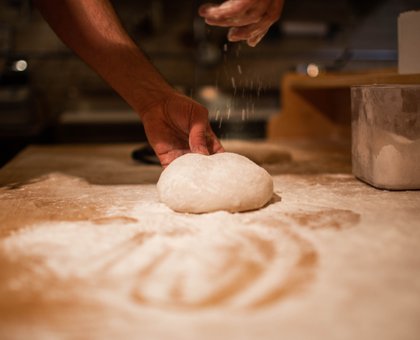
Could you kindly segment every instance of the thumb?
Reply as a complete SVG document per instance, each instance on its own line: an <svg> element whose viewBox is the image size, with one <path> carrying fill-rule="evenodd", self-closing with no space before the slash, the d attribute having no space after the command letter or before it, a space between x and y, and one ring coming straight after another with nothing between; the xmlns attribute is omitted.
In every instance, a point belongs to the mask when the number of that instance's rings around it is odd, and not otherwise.
<svg viewBox="0 0 420 340"><path fill-rule="evenodd" d="M190 149L193 153L197 153L205 155L209 155L207 144L207 123L203 121L199 120L194 120L191 125L189 135L189 145Z"/></svg>

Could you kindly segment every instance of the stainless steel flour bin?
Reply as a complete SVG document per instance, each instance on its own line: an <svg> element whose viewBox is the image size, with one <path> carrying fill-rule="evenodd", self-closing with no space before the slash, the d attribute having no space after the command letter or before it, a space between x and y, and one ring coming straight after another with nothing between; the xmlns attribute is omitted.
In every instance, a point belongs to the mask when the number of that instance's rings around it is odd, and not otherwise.
<svg viewBox="0 0 420 340"><path fill-rule="evenodd" d="M395 190L420 189L420 85L389 85L372 85L352 86L351 91L352 115L352 163L353 175L377 188Z"/></svg>

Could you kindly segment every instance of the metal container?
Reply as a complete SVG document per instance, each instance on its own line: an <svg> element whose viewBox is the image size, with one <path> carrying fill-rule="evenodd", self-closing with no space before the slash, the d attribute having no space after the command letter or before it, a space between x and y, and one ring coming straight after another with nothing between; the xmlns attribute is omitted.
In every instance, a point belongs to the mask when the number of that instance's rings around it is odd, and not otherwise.
<svg viewBox="0 0 420 340"><path fill-rule="evenodd" d="M351 88L352 118L352 163L353 175L377 188L395 190L420 189L420 85L399 85L371 85L355 86Z"/></svg>

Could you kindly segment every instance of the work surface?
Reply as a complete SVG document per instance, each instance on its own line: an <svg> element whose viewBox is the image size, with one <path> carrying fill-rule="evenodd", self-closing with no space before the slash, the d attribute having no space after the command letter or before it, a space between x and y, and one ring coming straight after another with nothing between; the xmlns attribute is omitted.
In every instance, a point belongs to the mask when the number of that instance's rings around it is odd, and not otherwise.
<svg viewBox="0 0 420 340"><path fill-rule="evenodd" d="M224 212L196 215L175 213L158 201L155 185L161 170L158 166L139 165L129 159L134 145L30 147L0 171L0 339L80 338L85 339L420 339L420 191L392 192L376 190L352 177L348 148L306 144L226 143L227 149L244 153L265 165L274 178L275 195L270 203L261 210L234 214Z"/></svg>

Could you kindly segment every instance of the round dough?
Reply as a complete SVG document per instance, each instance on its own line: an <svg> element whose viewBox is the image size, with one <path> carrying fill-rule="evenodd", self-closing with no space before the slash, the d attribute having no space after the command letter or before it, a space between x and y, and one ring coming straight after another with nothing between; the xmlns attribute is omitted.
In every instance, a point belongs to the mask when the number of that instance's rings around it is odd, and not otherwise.
<svg viewBox="0 0 420 340"><path fill-rule="evenodd" d="M160 201L164 203L172 209L179 212L196 213L203 213L221 210L236 212L257 209L265 205L271 198L273 194L273 180L267 171L243 156L233 153L224 152L208 156L192 153L185 154L172 162L162 173L157 184Z"/></svg>

